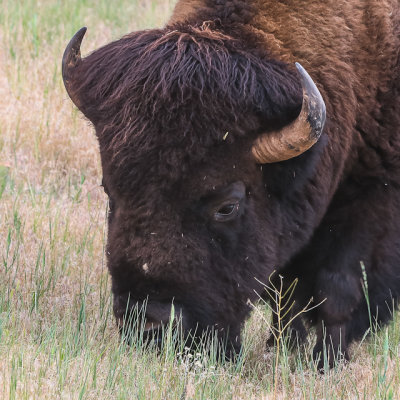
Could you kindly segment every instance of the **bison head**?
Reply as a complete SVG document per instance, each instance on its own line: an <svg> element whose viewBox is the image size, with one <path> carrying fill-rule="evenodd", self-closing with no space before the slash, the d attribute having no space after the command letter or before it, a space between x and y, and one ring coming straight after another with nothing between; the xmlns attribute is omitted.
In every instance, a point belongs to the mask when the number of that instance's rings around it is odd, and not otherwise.
<svg viewBox="0 0 400 400"><path fill-rule="evenodd" d="M298 70L271 57L266 49L260 52L237 34L230 35L203 25L198 27L180 26L134 33L104 47L81 60L80 45L86 29L80 29L66 49L63 60L63 77L67 91L76 105L93 124L99 141L103 172L103 186L109 198L109 212L107 256L114 298L114 314L121 325L127 308L147 302L146 328L153 328L168 322L172 302L180 315L186 332L200 332L211 327L228 338L235 348L239 346L240 329L249 311L248 299L254 301L261 290L260 284L295 253L310 232L306 227L297 228L306 215L300 209L287 212L287 196L301 193L304 181L312 178L313 150L301 155L317 141L322 131L325 117L324 102L308 74L297 64ZM290 179L294 170L303 170L303 176L294 183ZM288 241L289 232L297 236Z"/></svg>

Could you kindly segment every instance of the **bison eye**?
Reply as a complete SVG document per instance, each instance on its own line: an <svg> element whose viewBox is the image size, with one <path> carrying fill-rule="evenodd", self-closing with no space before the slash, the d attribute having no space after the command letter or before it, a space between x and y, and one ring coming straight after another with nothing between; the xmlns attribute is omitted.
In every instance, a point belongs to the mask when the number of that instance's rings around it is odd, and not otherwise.
<svg viewBox="0 0 400 400"><path fill-rule="evenodd" d="M219 222L223 222L232 220L233 219L237 216L239 209L239 202L234 202L236 203L230 203L222 205L214 214L214 219Z"/></svg>

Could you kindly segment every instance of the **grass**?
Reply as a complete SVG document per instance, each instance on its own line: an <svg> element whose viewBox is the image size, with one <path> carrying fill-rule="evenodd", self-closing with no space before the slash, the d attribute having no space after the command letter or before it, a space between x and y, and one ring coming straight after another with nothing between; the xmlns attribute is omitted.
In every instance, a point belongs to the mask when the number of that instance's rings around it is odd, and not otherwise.
<svg viewBox="0 0 400 400"><path fill-rule="evenodd" d="M124 0L1 0L0 17L0 361L0 399L318 399L400 399L400 370L399 351L400 335L399 314L395 314L393 323L363 342L352 346L353 360L323 375L318 374L311 359L312 337L306 348L290 353L283 348L266 350L264 344L268 335L269 312L260 304L245 328L245 350L243 359L222 365L204 350L192 353L183 347L168 346L160 353L144 348L140 341L128 348L118 336L111 310L110 284L104 261L106 199L100 186L101 174L97 143L91 127L72 106L61 81L60 65L63 49L74 32L85 24L89 29L82 48L84 54L132 30L163 25L173 5L174 1Z"/></svg>

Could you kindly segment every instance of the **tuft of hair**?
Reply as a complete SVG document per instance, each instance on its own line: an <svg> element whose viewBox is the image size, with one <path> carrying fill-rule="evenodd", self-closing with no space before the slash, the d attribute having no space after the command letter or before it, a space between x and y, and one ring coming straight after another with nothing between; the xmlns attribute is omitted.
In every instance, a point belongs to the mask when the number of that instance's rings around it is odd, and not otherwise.
<svg viewBox="0 0 400 400"><path fill-rule="evenodd" d="M78 91L87 117L95 124L101 146L116 155L133 145L147 149L147 153L158 146L156 138L162 137L164 142L175 143L188 147L201 146L210 147L221 138L221 132L230 131L230 140L274 123L286 123L298 115L302 100L301 87L295 72L285 64L268 57L266 52L260 53L248 42L218 30L218 22L208 21L199 26L175 25L160 29L132 33L94 52L84 59L78 70Z"/></svg>

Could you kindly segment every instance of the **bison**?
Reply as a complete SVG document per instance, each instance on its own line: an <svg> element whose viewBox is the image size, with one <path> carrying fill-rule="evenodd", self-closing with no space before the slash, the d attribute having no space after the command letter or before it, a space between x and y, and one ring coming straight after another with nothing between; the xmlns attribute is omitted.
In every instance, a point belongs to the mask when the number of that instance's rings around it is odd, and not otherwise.
<svg viewBox="0 0 400 400"><path fill-rule="evenodd" d="M400 8L398 0L313 0L179 0L166 27L130 33L81 59L80 47L86 28L77 32L65 50L62 65L64 83L70 98L95 128L101 155L104 189L109 198L107 259L112 281L114 313L119 326L123 326L126 310L147 301L145 329L150 336L159 326L169 321L172 302L182 321L184 332L201 332L212 328L238 351L241 327L251 311L249 304L266 295L262 284L276 270L288 285L296 278L294 314L312 298L321 305L292 323L293 336L303 341L311 325L317 328L316 359L326 345L330 356L338 352L348 358L348 344L362 337L372 323L381 325L389 321L400 297ZM368 282L367 294L363 289L363 272Z"/></svg>

